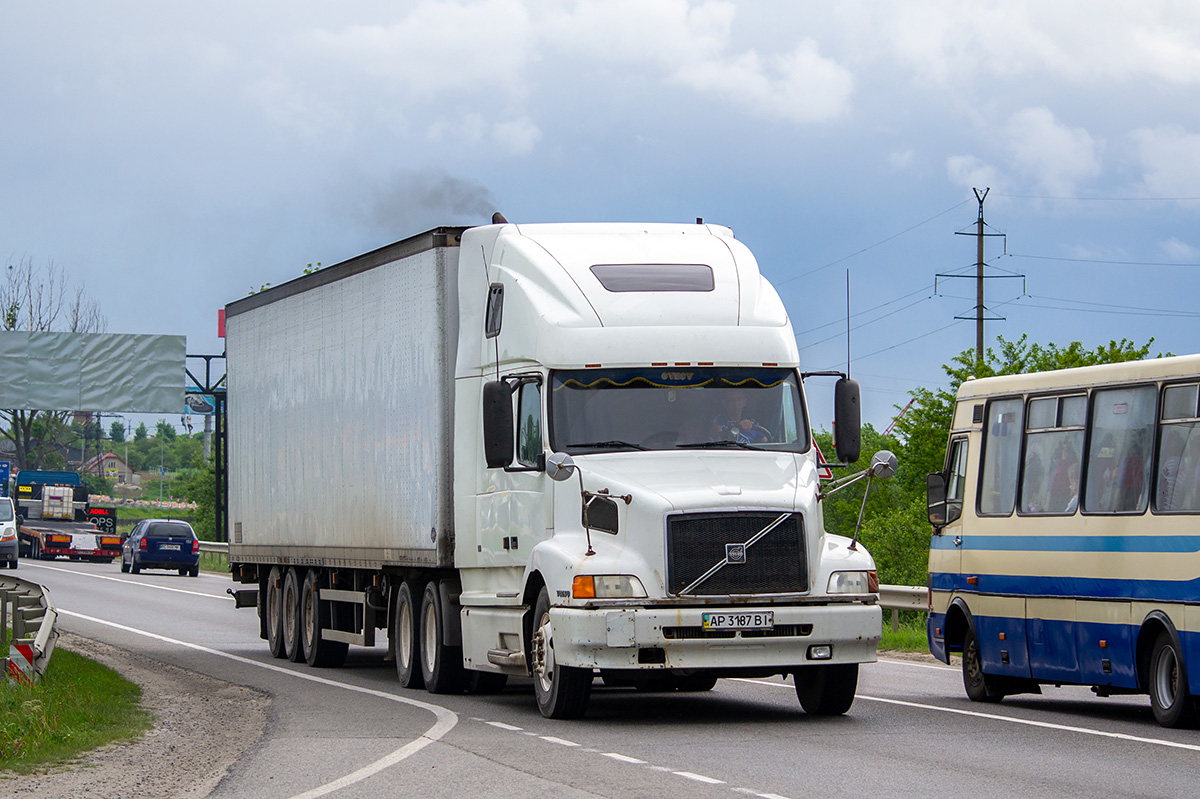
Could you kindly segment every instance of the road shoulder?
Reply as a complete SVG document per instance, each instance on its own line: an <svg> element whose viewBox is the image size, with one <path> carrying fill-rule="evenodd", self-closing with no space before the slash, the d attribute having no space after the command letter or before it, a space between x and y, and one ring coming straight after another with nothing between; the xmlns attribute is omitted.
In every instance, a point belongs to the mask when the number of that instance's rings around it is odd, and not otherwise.
<svg viewBox="0 0 1200 799"><path fill-rule="evenodd" d="M0 775L0 793L18 785L21 797L52 799L65 796L101 796L109 798L165 799L169 797L204 797L210 794L240 757L262 739L269 717L270 699L253 688L235 685L145 658L88 638L63 633L56 644L111 667L143 688L142 704L156 719L153 729L138 741L106 746L83 755L79 762L53 772L26 776Z"/></svg>

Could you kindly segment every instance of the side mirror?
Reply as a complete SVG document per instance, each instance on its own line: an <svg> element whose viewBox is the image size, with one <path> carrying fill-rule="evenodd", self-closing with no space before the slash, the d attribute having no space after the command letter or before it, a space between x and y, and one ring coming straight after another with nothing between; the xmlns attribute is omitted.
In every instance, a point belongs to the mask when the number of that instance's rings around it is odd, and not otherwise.
<svg viewBox="0 0 1200 799"><path fill-rule="evenodd" d="M942 473L932 473L927 476L926 484L928 517L930 522L936 529L948 524L945 479Z"/></svg>
<svg viewBox="0 0 1200 799"><path fill-rule="evenodd" d="M840 462L849 464L858 461L861 450L861 416L859 384L851 378L840 378L835 385L834 408L835 412L834 427L834 444L837 458Z"/></svg>
<svg viewBox="0 0 1200 799"><path fill-rule="evenodd" d="M898 462L897 458L891 451L885 450L880 450L873 455L869 470L872 477L875 478L887 479L895 475L898 469Z"/></svg>
<svg viewBox="0 0 1200 799"><path fill-rule="evenodd" d="M512 464L514 449L514 426L511 387L503 381L489 381L483 385L483 427L485 458L487 468L501 468Z"/></svg>
<svg viewBox="0 0 1200 799"><path fill-rule="evenodd" d="M563 481L568 479L576 472L576 467L570 455L565 453L555 452L546 458L545 465L546 474L553 480L558 481Z"/></svg>

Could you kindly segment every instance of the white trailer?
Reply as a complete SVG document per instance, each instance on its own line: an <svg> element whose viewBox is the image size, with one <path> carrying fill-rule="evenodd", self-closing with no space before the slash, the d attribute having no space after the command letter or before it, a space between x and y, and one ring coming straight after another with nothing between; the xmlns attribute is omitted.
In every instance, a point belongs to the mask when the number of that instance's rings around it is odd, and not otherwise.
<svg viewBox="0 0 1200 799"><path fill-rule="evenodd" d="M860 546L823 530L818 466L795 341L784 307L749 252L726 228L701 224L510 224L498 216L493 226L438 228L227 305L229 562L235 580L258 588L238 592L239 604L255 604L272 654L317 666L341 664L348 645L374 646L376 630L385 630L401 684L437 692L499 691L510 676L531 677L540 710L550 718L578 717L585 711L593 681L705 691L721 676L793 675L800 702L808 713L843 714L854 700L859 663L873 661L881 627L874 562ZM857 386L843 376L837 386L839 456L858 458Z"/></svg>

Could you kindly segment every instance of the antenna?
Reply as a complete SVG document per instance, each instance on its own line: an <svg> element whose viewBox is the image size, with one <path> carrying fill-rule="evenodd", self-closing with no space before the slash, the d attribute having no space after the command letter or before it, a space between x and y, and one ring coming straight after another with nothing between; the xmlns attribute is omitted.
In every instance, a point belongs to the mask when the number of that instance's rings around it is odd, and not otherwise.
<svg viewBox="0 0 1200 799"><path fill-rule="evenodd" d="M849 270L847 267L846 274L846 312L847 336L846 340L847 348L847 364L846 375L848 379L850 375L851 351L850 332L851 328L850 311L850 277Z"/></svg>

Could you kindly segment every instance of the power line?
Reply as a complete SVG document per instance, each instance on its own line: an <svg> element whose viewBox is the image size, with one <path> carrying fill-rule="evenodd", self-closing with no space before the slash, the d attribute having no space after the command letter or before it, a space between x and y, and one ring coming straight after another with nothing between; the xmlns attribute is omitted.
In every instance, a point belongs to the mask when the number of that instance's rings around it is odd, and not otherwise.
<svg viewBox="0 0 1200 799"><path fill-rule="evenodd" d="M895 303L909 298L917 294L925 292L926 288L921 288L909 293L884 302L870 308L852 314L851 318L853 319ZM795 337L816 331L830 326L843 324L844 319L838 319L795 333Z"/></svg>
<svg viewBox="0 0 1200 799"><path fill-rule="evenodd" d="M955 210L970 201L964 200L948 208L893 235L848 255L808 271L775 283L776 287L784 285L793 281L813 274L862 254L903 235Z"/></svg>
<svg viewBox="0 0 1200 799"><path fill-rule="evenodd" d="M1009 257L1043 260L1120 265L1153 266L1176 267L1200 267L1200 263L1168 262L1149 262L1091 259L1033 255L1009 253Z"/></svg>
<svg viewBox="0 0 1200 799"><path fill-rule="evenodd" d="M1179 202L1200 200L1200 197L1082 197L1050 196L1007 194L998 193L994 196L1018 199L1052 200L1061 201L1089 201L1112 202Z"/></svg>

